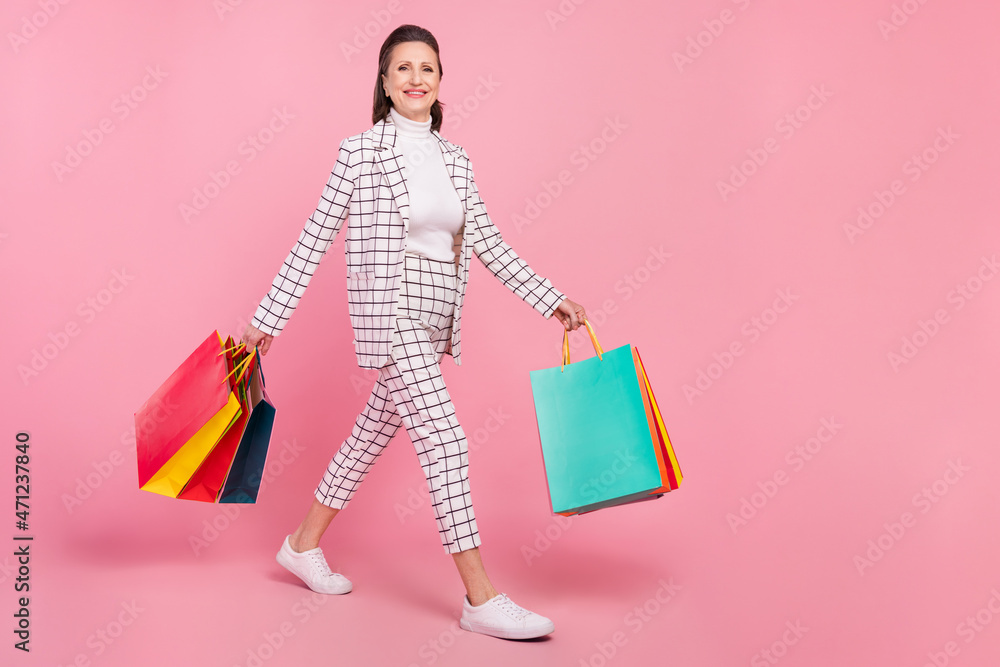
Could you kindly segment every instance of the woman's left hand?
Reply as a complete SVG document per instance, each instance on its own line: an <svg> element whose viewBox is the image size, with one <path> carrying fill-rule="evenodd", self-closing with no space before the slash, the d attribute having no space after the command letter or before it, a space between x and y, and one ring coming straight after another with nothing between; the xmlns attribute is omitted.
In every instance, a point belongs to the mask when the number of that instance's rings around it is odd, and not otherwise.
<svg viewBox="0 0 1000 667"><path fill-rule="evenodd" d="M584 307L566 297L560 304L553 313L562 323L567 330L572 331L583 325L586 315Z"/></svg>

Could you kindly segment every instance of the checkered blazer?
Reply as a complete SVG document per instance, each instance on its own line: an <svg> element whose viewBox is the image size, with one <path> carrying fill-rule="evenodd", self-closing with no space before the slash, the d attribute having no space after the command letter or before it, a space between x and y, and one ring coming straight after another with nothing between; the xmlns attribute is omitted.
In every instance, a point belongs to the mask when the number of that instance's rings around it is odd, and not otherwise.
<svg viewBox="0 0 1000 667"><path fill-rule="evenodd" d="M345 246L349 308L358 362L362 368L380 368L388 361L392 343L409 219L408 193L403 174L403 158L396 146L396 130L390 116L364 132L341 141L338 158L319 202L254 315L252 325L266 333L278 336L296 307L323 256L346 219L348 223ZM474 180L472 166L464 150L433 132L439 143L445 164L465 211L465 223L455 242L462 247L456 258L458 280L450 351L456 364L460 364L461 338L461 311L467 285L472 252L511 291L548 318L565 297L548 280L536 275L505 241L489 217Z"/></svg>

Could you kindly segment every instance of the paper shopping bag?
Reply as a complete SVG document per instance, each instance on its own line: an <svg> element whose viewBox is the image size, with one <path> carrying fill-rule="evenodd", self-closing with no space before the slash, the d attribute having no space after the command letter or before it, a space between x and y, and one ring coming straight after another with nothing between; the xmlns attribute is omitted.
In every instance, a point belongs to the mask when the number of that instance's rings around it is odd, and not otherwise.
<svg viewBox="0 0 1000 667"><path fill-rule="evenodd" d="M156 435L164 441L160 443L154 438L137 438L140 470L159 464L164 455L154 456L159 451L173 452L152 474L141 489L181 499L209 502L255 502L263 470L274 417L274 408L264 390L259 354L233 342L231 336L224 344L217 332L191 355L165 384L175 388L164 394L174 412L186 413L191 424L186 430L174 429ZM206 418L207 411L198 401L224 392L227 396L225 407ZM148 420L148 407L155 395L136 415L137 425L144 419ZM189 438L183 439L194 427L199 419L208 419ZM200 387L199 391L177 389L191 386Z"/></svg>
<svg viewBox="0 0 1000 667"><path fill-rule="evenodd" d="M226 380L227 370L225 360L219 357L223 339L214 331L168 378L135 413L137 456L140 489L176 497L193 473L237 417L240 410L239 401Z"/></svg>
<svg viewBox="0 0 1000 667"><path fill-rule="evenodd" d="M562 366L530 372L531 381L548 488L553 512L567 516L623 504L656 498L679 486L682 476L657 403L637 350L629 344L606 352L602 350L590 324L586 325L598 356L570 364L568 340L564 332L563 362Z"/></svg>
<svg viewBox="0 0 1000 667"><path fill-rule="evenodd" d="M247 394L251 413L219 498L219 503L255 503L262 480L276 411L266 392L261 366L259 361L252 370Z"/></svg>
<svg viewBox="0 0 1000 667"><path fill-rule="evenodd" d="M238 372L244 365L253 364L254 360L246 361L247 354L239 351L231 336L226 340L224 353L228 375L228 382L240 405L240 412L230 428L223 434L218 443L206 457L177 497L181 499L215 503L218 499L219 493L227 476L237 449L243 436L252 409L247 398L247 390L248 380L242 379Z"/></svg>

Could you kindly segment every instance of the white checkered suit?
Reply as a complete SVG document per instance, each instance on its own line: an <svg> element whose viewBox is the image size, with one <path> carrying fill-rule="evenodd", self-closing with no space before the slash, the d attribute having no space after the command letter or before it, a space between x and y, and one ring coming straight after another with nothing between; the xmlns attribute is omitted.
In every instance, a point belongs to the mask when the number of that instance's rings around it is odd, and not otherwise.
<svg viewBox="0 0 1000 667"><path fill-rule="evenodd" d="M405 426L427 480L429 495L442 545L447 554L478 547L481 543L469 485L467 439L460 425L440 368L440 361L450 339L457 280L454 264L406 253L399 297L396 340L388 363L379 369L379 376L365 407L356 420L351 432L334 455L314 494L317 500L330 507L342 509L349 504L373 466L401 426Z"/></svg>
<svg viewBox="0 0 1000 667"><path fill-rule="evenodd" d="M344 222L348 220L345 245L349 307L359 365L364 368L381 368L389 359L395 333L395 322L408 226L408 194L403 175L403 158L396 146L396 131L389 117L363 133L345 139L340 146L339 155L316 211L312 214L254 316L253 325L267 334L279 334L302 296L320 260ZM436 133L446 167L466 212L458 260L458 278L450 350L456 364L460 364L461 338L461 310L468 281L469 264L473 251L502 283L548 319L565 296L548 281L536 275L505 241L490 219L475 183L471 163L464 150Z"/></svg>

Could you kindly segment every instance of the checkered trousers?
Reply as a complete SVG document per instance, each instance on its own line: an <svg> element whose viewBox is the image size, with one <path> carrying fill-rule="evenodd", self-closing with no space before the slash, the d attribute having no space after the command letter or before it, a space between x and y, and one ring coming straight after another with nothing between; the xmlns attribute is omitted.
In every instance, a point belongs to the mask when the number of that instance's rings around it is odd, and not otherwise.
<svg viewBox="0 0 1000 667"><path fill-rule="evenodd" d="M402 424L406 428L426 477L441 540L446 553L454 553L479 546L480 542L470 494L467 441L460 425L443 379L439 363L450 339L457 283L456 265L408 253L405 257L394 336L389 360L379 371L379 377L364 409L355 422L351 434L337 451L316 491L317 500L330 507L342 508L348 504L379 456Z"/></svg>

